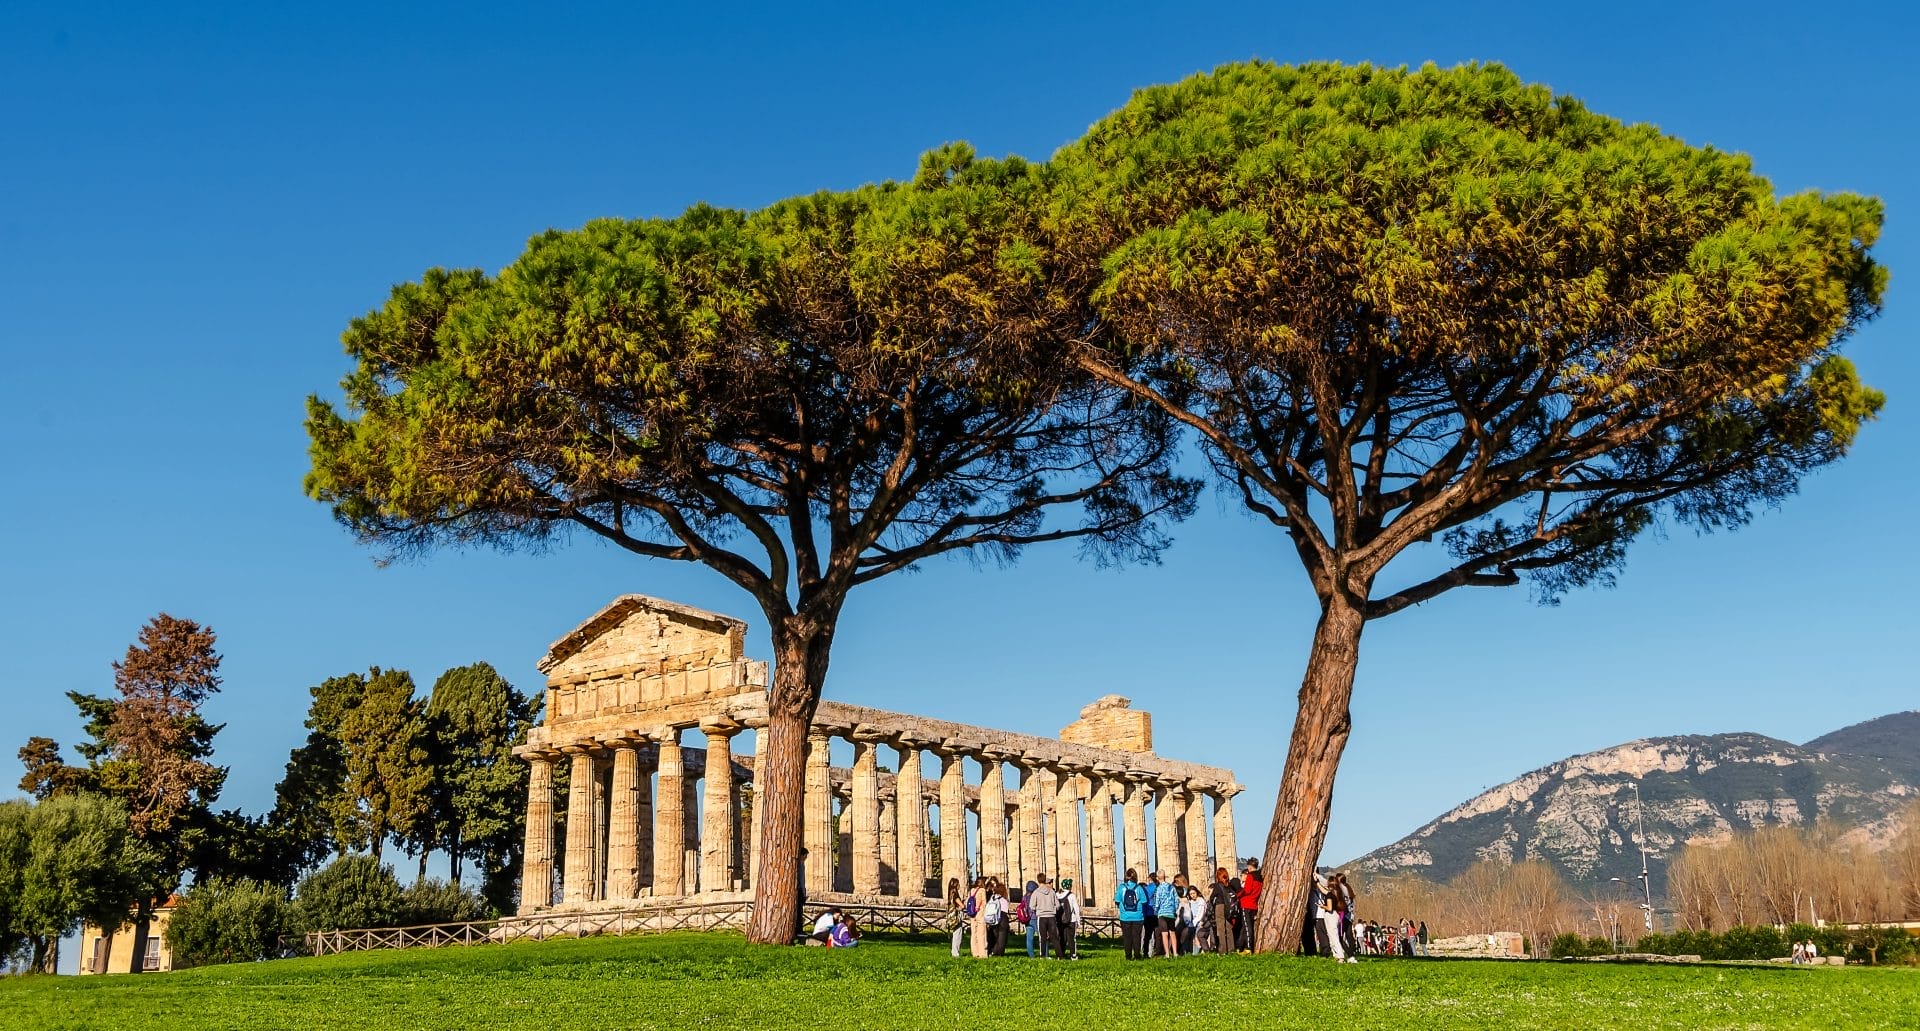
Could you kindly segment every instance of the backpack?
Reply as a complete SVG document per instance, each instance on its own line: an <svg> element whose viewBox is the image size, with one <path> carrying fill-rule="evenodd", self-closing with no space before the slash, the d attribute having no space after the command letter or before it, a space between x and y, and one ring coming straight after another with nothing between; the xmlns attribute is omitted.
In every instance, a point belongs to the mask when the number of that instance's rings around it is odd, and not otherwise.
<svg viewBox="0 0 1920 1031"><path fill-rule="evenodd" d="M997 897L990 897L987 903L985 913L985 923L997 926L1003 913L1003 902Z"/></svg>
<svg viewBox="0 0 1920 1031"><path fill-rule="evenodd" d="M1126 888L1123 897L1123 907L1129 910L1137 910L1139 907L1139 900L1138 893L1134 885L1130 884Z"/></svg>
<svg viewBox="0 0 1920 1031"><path fill-rule="evenodd" d="M965 900L964 909L966 917L971 918L977 915L977 909L975 900L971 895Z"/></svg>
<svg viewBox="0 0 1920 1031"><path fill-rule="evenodd" d="M1031 908L1027 899L1024 895L1022 902L1018 904L1016 912L1016 921L1024 924L1028 924L1032 922Z"/></svg>

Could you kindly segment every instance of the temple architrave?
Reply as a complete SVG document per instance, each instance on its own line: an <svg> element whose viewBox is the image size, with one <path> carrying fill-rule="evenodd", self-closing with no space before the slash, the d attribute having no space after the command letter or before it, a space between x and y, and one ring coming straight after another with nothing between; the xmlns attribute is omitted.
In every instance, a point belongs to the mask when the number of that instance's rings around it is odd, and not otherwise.
<svg viewBox="0 0 1920 1031"><path fill-rule="evenodd" d="M810 901L916 902L943 898L946 880L985 873L1017 886L1041 872L1073 878L1078 892L1094 910L1108 910L1122 870L1182 872L1199 881L1236 856L1231 798L1241 790L1229 770L1163 758L1152 753L1151 717L1110 694L1081 709L1081 717L1054 739L823 700L811 727L805 779L805 883ZM549 677L544 721L516 753L531 765L520 915L632 908L659 900L726 900L751 889L758 856L755 757L741 748L743 733L767 725L769 667L743 655L746 622L642 595L624 595L552 645L538 666ZM565 812L564 855L556 855L555 804ZM853 759L847 768L831 763L836 740ZM555 798L558 772L566 779L565 799ZM969 783L968 761L981 772Z"/></svg>

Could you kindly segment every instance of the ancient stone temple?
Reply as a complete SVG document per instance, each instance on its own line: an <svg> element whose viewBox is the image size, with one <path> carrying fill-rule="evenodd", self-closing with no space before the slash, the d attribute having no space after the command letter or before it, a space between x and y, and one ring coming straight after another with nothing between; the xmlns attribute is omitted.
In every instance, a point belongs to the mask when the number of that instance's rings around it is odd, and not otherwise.
<svg viewBox="0 0 1920 1031"><path fill-rule="evenodd" d="M824 701L812 724L805 779L805 882L810 900L906 902L941 898L948 879L987 874L1017 886L1040 872L1074 879L1076 890L1096 909L1108 908L1123 869L1184 871L1198 881L1236 855L1231 798L1241 790L1228 770L1153 755L1151 717L1111 694L1093 702L1056 739ZM766 725L768 665L743 655L744 621L644 596L627 594L551 646L539 667L549 677L544 720L518 752L530 765L521 915L645 906L656 900L725 899L750 889L758 855L755 757L743 747L747 732ZM834 764L836 749L851 762Z"/></svg>

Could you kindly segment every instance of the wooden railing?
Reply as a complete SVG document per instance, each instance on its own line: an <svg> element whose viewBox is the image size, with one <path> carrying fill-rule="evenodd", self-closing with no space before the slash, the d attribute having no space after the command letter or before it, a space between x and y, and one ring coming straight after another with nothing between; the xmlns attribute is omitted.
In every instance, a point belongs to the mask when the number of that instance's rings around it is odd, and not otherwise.
<svg viewBox="0 0 1920 1031"><path fill-rule="evenodd" d="M422 948L582 937L603 934L658 933L679 930L745 930L752 910L750 901L689 902L638 909L572 913L543 913L530 917L401 927L310 932L306 936L307 950L314 955L383 949ZM946 932L944 912L913 905L839 903L863 930L916 934ZM1118 937L1120 929L1116 915L1083 914L1079 937Z"/></svg>

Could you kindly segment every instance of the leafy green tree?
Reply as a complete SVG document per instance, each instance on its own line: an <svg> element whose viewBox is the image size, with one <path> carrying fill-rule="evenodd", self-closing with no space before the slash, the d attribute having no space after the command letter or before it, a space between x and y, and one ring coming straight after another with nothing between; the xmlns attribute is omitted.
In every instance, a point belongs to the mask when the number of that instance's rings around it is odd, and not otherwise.
<svg viewBox="0 0 1920 1031"><path fill-rule="evenodd" d="M1794 492L1805 475L1839 458L1883 402L1835 348L1878 309L1886 275L1869 255L1883 220L1879 201L1849 194L1776 195L1744 156L1689 146L1649 125L1624 125L1490 64L1412 71L1326 64L1291 67L1254 63L1143 91L1056 157L1055 246L1098 272L1098 326L1081 352L1083 367L1197 431L1227 488L1286 534L1321 606L1265 853L1271 906L1260 911L1260 949L1297 938L1351 720L1349 704L1364 626L1462 587L1530 583L1544 601L1580 586L1611 583L1634 538L1663 518L1703 529L1735 527Z"/></svg>
<svg viewBox="0 0 1920 1031"><path fill-rule="evenodd" d="M511 753L536 720L540 699L520 694L492 667L484 662L448 670L434 684L425 710L432 747L432 814L426 823L431 835L417 843L424 855L426 847L437 847L450 857L453 884L460 885L465 862L476 862L489 899L502 909L509 908L522 840L527 770Z"/></svg>
<svg viewBox="0 0 1920 1031"><path fill-rule="evenodd" d="M0 959L28 950L32 969L44 969L50 948L86 920L111 931L127 925L132 915L135 895L153 880L153 868L160 857L133 837L125 808L118 801L93 794L67 793L34 803L19 801L0 803Z"/></svg>
<svg viewBox="0 0 1920 1031"><path fill-rule="evenodd" d="M804 735L822 693L837 622L852 588L938 555L965 552L1008 560L1027 543L1074 538L1111 556L1152 557L1165 545L1157 521L1188 512L1197 486L1170 472L1173 444L1162 418L1075 370L1063 345L1087 326L1084 294L1060 279L1036 223L1045 170L1016 160L987 163L959 144L927 155L915 180L788 200L751 214L695 206L676 219L594 222L577 231L543 233L500 275L433 269L350 326L343 340L356 365L343 382L345 413L317 397L308 402L312 466L305 489L363 539L400 553L439 544L527 545L580 529L643 557L705 563L751 594L766 617L775 665L762 770L765 785L751 940L786 941L798 914ZM1049 522L1048 513L1079 511L1084 519Z"/></svg>
<svg viewBox="0 0 1920 1031"><path fill-rule="evenodd" d="M284 887L252 880L216 877L196 883L183 896L170 917L165 934L176 968L268 959L280 955L281 937L294 931L292 904Z"/></svg>
<svg viewBox="0 0 1920 1031"><path fill-rule="evenodd" d="M399 926L407 912L402 889L391 868L370 855L349 855L340 857L302 881L296 892L297 922L304 932Z"/></svg>
<svg viewBox="0 0 1920 1031"><path fill-rule="evenodd" d="M330 855L344 855L354 847L335 825L334 813L342 808L346 789L346 756L337 732L350 711L359 705L366 692L367 676L358 673L329 678L308 689L312 700L304 724L309 732L305 743L293 749L275 793L275 804L266 822L284 835L284 845L294 869L289 879L268 878L291 887L301 873L317 866Z"/></svg>
<svg viewBox="0 0 1920 1031"><path fill-rule="evenodd" d="M369 671L359 700L342 714L336 733L344 772L342 792L326 802L338 839L356 849L366 849L377 864L389 836L407 834L428 815L431 774L427 745L428 739L421 707L414 697L414 682L407 671L375 669Z"/></svg>

